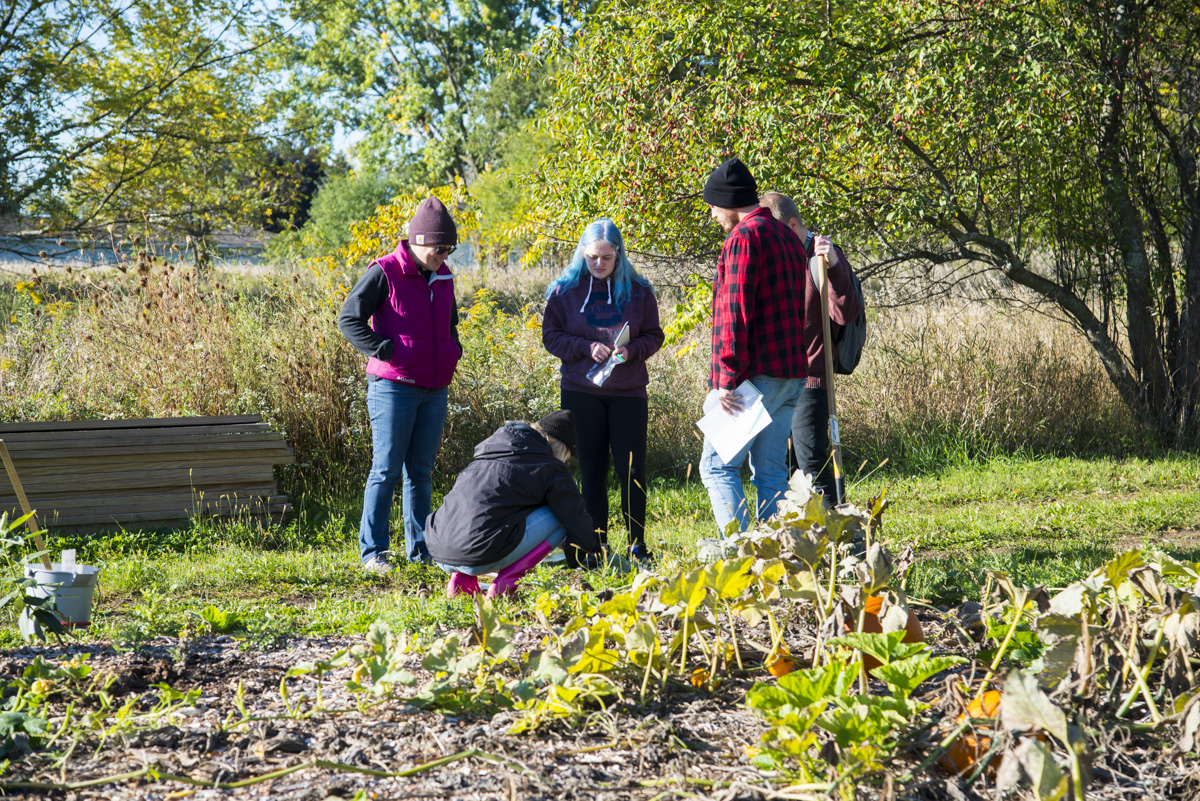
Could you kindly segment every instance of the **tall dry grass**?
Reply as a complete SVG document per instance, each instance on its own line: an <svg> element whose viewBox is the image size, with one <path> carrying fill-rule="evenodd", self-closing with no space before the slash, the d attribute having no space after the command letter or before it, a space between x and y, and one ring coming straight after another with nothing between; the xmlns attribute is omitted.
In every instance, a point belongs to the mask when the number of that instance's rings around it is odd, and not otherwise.
<svg viewBox="0 0 1200 801"><path fill-rule="evenodd" d="M307 473L335 486L358 486L369 464L370 435L365 406L364 361L338 333L335 319L351 279L305 280L293 277L230 278L197 287L186 270L143 253L130 260L123 272L39 275L5 287L0 333L0 419L68 419L257 413L286 433ZM839 382L839 402L848 462L883 460L915 469L1000 454L1123 452L1138 446L1138 432L1082 339L1065 326L1046 319L983 308L945 308L894 311L872 320L867 351L855 375ZM557 361L541 348L539 310L546 275L522 282L515 291L483 284L507 280L502 272L486 280L465 274L459 284L460 332L466 351L451 389L446 436L437 467L438 480L447 484L470 458L474 445L507 419L533 419L558 406ZM682 474L699 459L700 445L695 425L706 388L709 332L697 328L683 343L667 348L651 361L649 471Z"/></svg>
<svg viewBox="0 0 1200 801"><path fill-rule="evenodd" d="M1036 314L980 304L911 307L879 315L870 323L868 346L854 376L842 377L838 384L839 406L848 454L877 463L885 458L916 468L1007 454L1055 454L1124 453L1142 448L1138 429L1084 337L1064 322Z"/></svg>

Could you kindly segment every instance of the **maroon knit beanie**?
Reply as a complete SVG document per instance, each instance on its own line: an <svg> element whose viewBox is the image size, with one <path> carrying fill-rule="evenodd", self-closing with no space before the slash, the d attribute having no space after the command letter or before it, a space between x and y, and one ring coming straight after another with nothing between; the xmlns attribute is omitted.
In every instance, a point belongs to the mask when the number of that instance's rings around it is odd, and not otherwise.
<svg viewBox="0 0 1200 801"><path fill-rule="evenodd" d="M428 197L420 203L408 225L408 237L410 244L429 246L434 245L457 245L457 229L454 221L445 205L435 197Z"/></svg>

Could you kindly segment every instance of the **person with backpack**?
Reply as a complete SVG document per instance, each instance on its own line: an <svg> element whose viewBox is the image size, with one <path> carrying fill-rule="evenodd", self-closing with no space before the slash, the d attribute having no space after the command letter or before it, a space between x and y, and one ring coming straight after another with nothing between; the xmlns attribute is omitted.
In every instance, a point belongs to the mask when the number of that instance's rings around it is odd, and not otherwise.
<svg viewBox="0 0 1200 801"><path fill-rule="evenodd" d="M832 505L838 497L830 451L828 396L825 389L827 380L819 292L816 281L805 265L803 331L801 337L807 357L807 378L798 396L792 417L789 471L801 470L813 476L816 488L824 494L827 504ZM761 198L761 205L770 210L773 217L788 226L804 244L806 256L823 255L827 261L829 284L829 313L834 351L835 372L847 374L856 367L862 344L861 335L843 351L836 346L843 331L849 326L861 326L865 332L865 312L859 287L845 253L827 237L811 233L801 218L797 205L791 197L778 192L768 192ZM839 357L855 361L844 365Z"/></svg>

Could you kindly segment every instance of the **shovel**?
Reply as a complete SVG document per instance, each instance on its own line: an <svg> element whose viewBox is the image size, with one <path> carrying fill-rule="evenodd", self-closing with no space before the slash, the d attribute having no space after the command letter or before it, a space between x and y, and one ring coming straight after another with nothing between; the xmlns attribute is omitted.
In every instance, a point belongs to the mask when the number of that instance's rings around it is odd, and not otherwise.
<svg viewBox="0 0 1200 801"><path fill-rule="evenodd" d="M831 326L828 308L829 298L828 267L826 259L823 255L816 255L810 262L810 269L819 291L826 372L825 384L828 404L831 450L838 506L845 502L845 490L840 437L836 409L835 376L832 347Z"/></svg>

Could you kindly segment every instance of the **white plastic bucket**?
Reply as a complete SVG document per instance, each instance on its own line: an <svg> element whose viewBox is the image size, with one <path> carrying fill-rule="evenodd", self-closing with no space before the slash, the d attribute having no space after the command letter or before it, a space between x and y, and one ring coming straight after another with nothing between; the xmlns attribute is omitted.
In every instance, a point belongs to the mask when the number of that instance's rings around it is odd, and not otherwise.
<svg viewBox="0 0 1200 801"><path fill-rule="evenodd" d="M56 610L67 626L90 626L93 594L98 581L99 567L85 565L52 563L50 571L40 564L26 564L25 575L34 579L37 585L29 590L33 596L44 598L54 593Z"/></svg>

